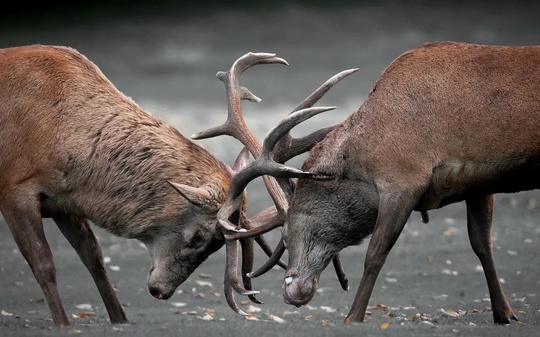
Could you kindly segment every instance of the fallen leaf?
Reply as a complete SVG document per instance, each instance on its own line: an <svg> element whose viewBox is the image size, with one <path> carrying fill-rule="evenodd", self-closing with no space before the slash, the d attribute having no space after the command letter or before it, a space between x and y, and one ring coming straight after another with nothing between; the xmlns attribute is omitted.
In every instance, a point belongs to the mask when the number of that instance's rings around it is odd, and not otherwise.
<svg viewBox="0 0 540 337"><path fill-rule="evenodd" d="M438 310L445 315L452 317L458 317L463 315L467 312L462 310L457 309L459 310L452 309L446 310L442 308Z"/></svg>
<svg viewBox="0 0 540 337"><path fill-rule="evenodd" d="M246 320L254 321L258 321L259 319L255 316L251 314L249 314L245 316L246 318Z"/></svg>
<svg viewBox="0 0 540 337"><path fill-rule="evenodd" d="M179 302L171 302L171 305L175 307L183 307L187 305L187 303Z"/></svg>
<svg viewBox="0 0 540 337"><path fill-rule="evenodd" d="M280 323L285 323L285 320L277 316L273 315L268 315L268 319L275 322Z"/></svg>
<svg viewBox="0 0 540 337"><path fill-rule="evenodd" d="M92 308L91 304L80 304L75 306L77 307L75 308L82 310L92 310Z"/></svg>
<svg viewBox="0 0 540 337"><path fill-rule="evenodd" d="M329 313L335 312L337 309L326 306L320 306L320 310L321 309Z"/></svg>
<svg viewBox="0 0 540 337"><path fill-rule="evenodd" d="M387 310L387 306L383 304L376 304L376 305L368 307L367 309L369 310L373 309L374 310Z"/></svg>
<svg viewBox="0 0 540 337"><path fill-rule="evenodd" d="M213 320L213 316L209 314L205 314L204 316L198 316L195 318L207 321Z"/></svg>
<svg viewBox="0 0 540 337"><path fill-rule="evenodd" d="M380 326L381 329L386 329L391 325L388 323L381 323Z"/></svg>
<svg viewBox="0 0 540 337"><path fill-rule="evenodd" d="M210 282L206 281L196 280L196 283L200 286L214 287L212 286L214 285Z"/></svg>
<svg viewBox="0 0 540 337"><path fill-rule="evenodd" d="M260 312L262 309L258 307L251 305L247 308L247 312L249 313Z"/></svg>

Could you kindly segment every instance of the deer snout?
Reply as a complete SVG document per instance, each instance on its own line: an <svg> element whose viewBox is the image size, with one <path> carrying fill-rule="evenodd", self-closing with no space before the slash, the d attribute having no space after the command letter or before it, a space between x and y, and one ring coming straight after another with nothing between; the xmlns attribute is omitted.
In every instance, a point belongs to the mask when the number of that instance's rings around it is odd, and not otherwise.
<svg viewBox="0 0 540 337"><path fill-rule="evenodd" d="M160 299L165 300L171 297L173 295L168 294L164 294L160 288L158 287L149 287L149 291L151 295L157 299Z"/></svg>
<svg viewBox="0 0 540 337"><path fill-rule="evenodd" d="M176 285L175 287L170 280L163 279L162 277L156 268L152 268L150 271L147 282L148 288L151 295L157 299L166 300L173 296L176 289Z"/></svg>
<svg viewBox="0 0 540 337"><path fill-rule="evenodd" d="M308 303L313 297L315 293L317 286L317 278L313 276L306 278L299 277L296 272L286 273L283 285L283 295L285 303L299 307L303 305Z"/></svg>

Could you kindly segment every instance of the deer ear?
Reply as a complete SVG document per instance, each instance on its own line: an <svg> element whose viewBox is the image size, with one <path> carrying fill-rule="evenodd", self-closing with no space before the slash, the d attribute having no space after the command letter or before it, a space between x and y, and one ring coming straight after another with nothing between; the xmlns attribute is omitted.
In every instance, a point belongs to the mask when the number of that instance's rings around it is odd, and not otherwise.
<svg viewBox="0 0 540 337"><path fill-rule="evenodd" d="M191 203L196 206L205 210L208 212L213 212L218 210L220 205L217 201L216 194L211 192L209 188L201 187L195 187L183 184L167 181L174 189Z"/></svg>

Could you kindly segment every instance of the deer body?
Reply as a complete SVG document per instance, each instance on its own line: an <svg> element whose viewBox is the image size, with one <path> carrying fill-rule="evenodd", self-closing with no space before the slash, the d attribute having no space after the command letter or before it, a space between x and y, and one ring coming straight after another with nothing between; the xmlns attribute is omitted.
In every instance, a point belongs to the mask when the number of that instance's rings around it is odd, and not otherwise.
<svg viewBox="0 0 540 337"><path fill-rule="evenodd" d="M69 324L57 291L55 270L51 252L43 233L41 217L52 217L88 268L97 285L113 323L123 323L127 320L116 294L106 275L101 249L89 225L88 220L118 236L138 239L146 245L153 261L148 280L149 291L157 298L167 299L199 264L224 244L224 238L215 226L215 215L226 194L232 170L200 147L186 139L177 131L142 109L133 101L119 92L94 64L75 50L64 47L34 45L0 50L0 209L18 245L42 289L56 324L63 326ZM187 188L182 195L168 183L178 183L177 189Z"/></svg>
<svg viewBox="0 0 540 337"><path fill-rule="evenodd" d="M467 207L468 230L472 247L482 263L490 292L495 323L508 323L515 318L501 287L493 261L490 232L494 194L537 189L540 185L540 46L507 47L442 42L423 45L404 53L388 66L360 108L332 131L312 149L302 170L334 177L328 180L300 179L293 195L283 233L283 239L289 251L289 260L283 288L285 302L299 306L309 302L315 293L319 276L335 254L345 247L357 244L371 234L362 279L346 322L363 321L374 284L387 256L413 210L422 212L465 200Z"/></svg>

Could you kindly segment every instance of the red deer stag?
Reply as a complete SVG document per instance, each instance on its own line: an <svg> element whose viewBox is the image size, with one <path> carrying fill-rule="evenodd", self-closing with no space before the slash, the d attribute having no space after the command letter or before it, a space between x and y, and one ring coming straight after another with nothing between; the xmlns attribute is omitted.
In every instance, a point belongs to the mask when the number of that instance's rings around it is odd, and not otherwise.
<svg viewBox="0 0 540 337"><path fill-rule="evenodd" d="M177 130L145 111L118 90L91 61L73 49L59 46L34 45L0 50L0 209L21 252L28 263L45 297L55 324L65 327L69 323L58 292L55 268L51 251L44 234L42 217L51 217L85 264L96 284L112 323L124 323L128 321L115 291L108 278L101 249L92 231L89 221L120 237L139 239L146 246L153 260L147 281L150 293L158 299L166 299L173 295L176 288L211 254L224 245L225 239L215 217L226 196L233 171L247 163L247 152L240 156L234 167L230 168L201 147L182 136ZM256 302L247 273L251 271L253 259L253 239L242 240L244 285L241 292ZM270 208L248 220L239 212L232 220L247 226L281 221L275 208ZM236 269L226 271L225 289L228 294L237 285ZM254 63L284 63L268 54ZM272 251L262 237L255 238L268 255ZM228 246L236 247L236 240L232 240ZM227 265L235 266L232 260Z"/></svg>
<svg viewBox="0 0 540 337"><path fill-rule="evenodd" d="M371 294L380 270L413 211L419 211L427 223L427 211L462 201L466 204L468 233L472 248L482 264L490 294L495 324L508 324L517 319L505 296L497 274L493 258L491 235L494 194L539 189L540 183L540 46L499 46L449 42L427 43L404 53L393 61L382 74L360 108L327 134L325 138L313 147L300 172L272 163L272 148L281 142L279 137L311 114L296 112L268 134L258 170L249 165L235 176L236 182L230 187L228 200L221 211L231 207L249 181L262 174L283 177L301 177L294 190L284 227L281 242L271 260L274 264L286 247L288 251L288 264L283 283L284 302L297 306L307 304L314 295L321 272L344 247L358 244L370 235L361 282L345 323L363 321ZM226 239L243 238L263 232L259 230L227 234ZM259 275L272 266L270 262L251 276ZM226 223L228 211L220 215L219 221Z"/></svg>

